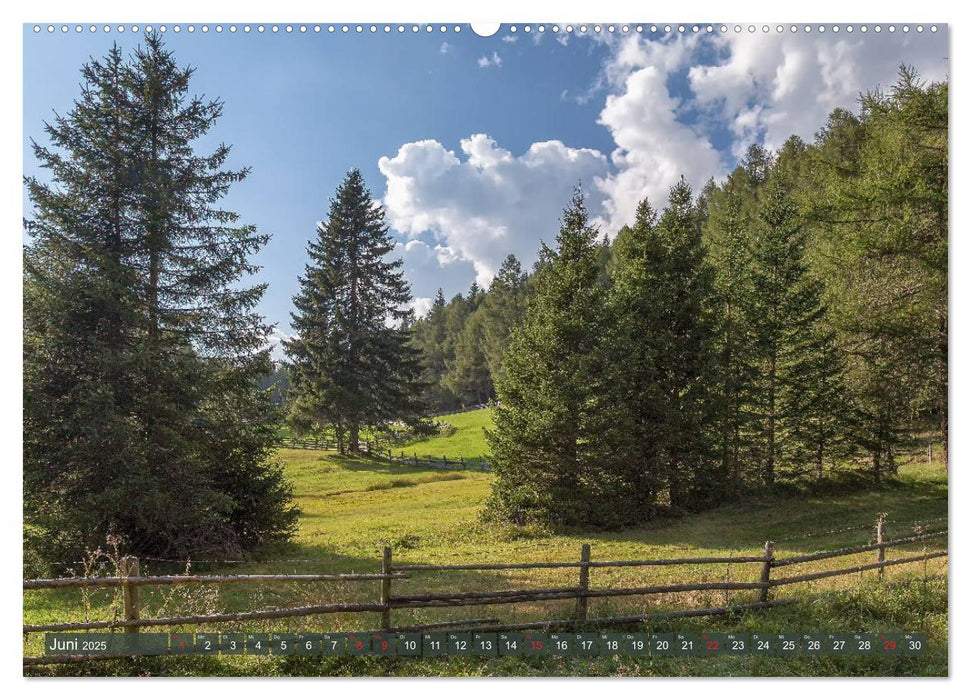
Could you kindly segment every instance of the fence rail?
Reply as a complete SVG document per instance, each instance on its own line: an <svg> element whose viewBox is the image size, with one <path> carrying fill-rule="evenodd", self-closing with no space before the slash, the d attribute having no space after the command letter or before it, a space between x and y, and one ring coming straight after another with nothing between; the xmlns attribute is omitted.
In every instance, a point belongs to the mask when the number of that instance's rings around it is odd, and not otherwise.
<svg viewBox="0 0 971 700"><path fill-rule="evenodd" d="M401 465L430 468L453 470L491 471L490 464L484 459L449 458L446 454L440 457L428 455L420 456L416 453L409 455L402 451L396 454L390 449L380 447L377 443L369 442L359 442L359 453ZM282 448L334 451L338 449L337 442L329 439L309 438L280 437L277 444Z"/></svg>
<svg viewBox="0 0 971 700"><path fill-rule="evenodd" d="M438 417L443 416L460 414L484 409L489 407L489 403L483 403L481 404L476 404L457 409L455 409L438 414Z"/></svg>
<svg viewBox="0 0 971 700"><path fill-rule="evenodd" d="M783 604L793 599L770 599L771 590L802 583L877 569L879 577L889 567L947 557L945 550L886 559L887 549L948 537L946 530L889 540L883 539L883 516L876 523L876 543L776 559L772 540L766 542L761 555L718 557L690 557L647 560L591 560L589 544L582 544L579 561L555 562L442 564L394 564L391 547L383 548L380 573L140 576L137 560L129 556L121 561L120 576L24 580L23 590L101 587L122 587L123 619L86 622L23 625L23 633L123 628L134 633L143 628L303 617L336 613L380 612L382 631L453 628L487 631L502 629L533 629L584 624L608 624L674 617L688 617L722 614L734 611L757 610ZM141 586L166 585L296 582L338 582L342 581L372 581L380 584L380 597L374 602L330 604L289 608L161 618L141 618L138 591ZM441 572L463 570L567 569L579 569L576 586L482 591L427 593L394 593L393 582L410 577L407 572ZM757 581L706 581L620 588L590 588L591 569L711 564L760 564L760 575ZM576 600L573 618L497 626L498 617L436 622L396 627L391 624L393 610L491 605L509 605L530 601ZM639 596L702 591L750 591L757 591L757 601L750 603L614 617L588 618L588 601L595 598ZM876 561L842 568L774 578L773 571L788 566L869 552L876 551Z"/></svg>
<svg viewBox="0 0 971 700"><path fill-rule="evenodd" d="M395 455L389 450L383 454L375 454L379 458L399 464L411 466L453 470L469 470L486 472L491 471L491 465L484 459L449 458L445 454L440 458L432 456L419 456L415 453L411 456L406 455L402 450L399 455Z"/></svg>
<svg viewBox="0 0 971 700"><path fill-rule="evenodd" d="M282 581L299 582L342 581L358 581L381 580L395 578L407 578L407 575L399 573L381 574L264 574L242 575L196 575L95 577L79 578L42 579L24 581L23 590L30 590L66 588L73 587L108 587L122 585L167 585L245 583L258 583Z"/></svg>

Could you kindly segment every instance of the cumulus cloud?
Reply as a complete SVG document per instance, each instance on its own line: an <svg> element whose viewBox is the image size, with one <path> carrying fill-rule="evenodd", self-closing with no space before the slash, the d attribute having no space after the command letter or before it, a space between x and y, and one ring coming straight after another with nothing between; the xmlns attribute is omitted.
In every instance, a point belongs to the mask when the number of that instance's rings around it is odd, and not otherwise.
<svg viewBox="0 0 971 700"><path fill-rule="evenodd" d="M604 100L597 121L608 130L616 146L610 154L551 141L536 143L516 157L483 133L463 140L458 156L433 139L404 144L395 156L382 158L378 166L387 180L386 205L392 225L408 237L405 262L427 274L437 266L442 277L473 268L478 282L486 285L506 254L512 251L527 264L533 262L540 239L551 240L564 203L578 179L584 183L592 216L608 236L632 220L637 203L647 196L657 207L665 206L670 187L683 175L696 191L711 177L721 178L753 141L777 150L792 133L810 141L835 106L855 109L860 92L893 83L899 63L913 65L925 80L939 80L946 74L947 36L915 33L878 36L829 32L730 34L677 34L661 39L632 36L594 39L608 46L598 77L588 86L567 85L559 92L560 101ZM480 67L501 66L501 57L495 52L478 60ZM566 32L553 37L567 45Z"/></svg>
<svg viewBox="0 0 971 700"><path fill-rule="evenodd" d="M444 55L450 53L453 46L446 41L441 44L439 52Z"/></svg>
<svg viewBox="0 0 971 700"><path fill-rule="evenodd" d="M486 286L510 251L526 261L533 261L541 239L551 241L558 228L558 219L576 183L589 183L608 174L608 158L594 149L572 148L557 140L534 143L526 152L518 156L500 147L487 134L476 134L460 142L461 156L432 139L404 144L394 157L381 157L378 166L388 183L384 202L392 227L411 238L405 245L406 259L433 256L444 267L460 262L471 263L478 283ZM417 238L428 231L435 237L435 246ZM599 202L591 197L591 213L599 214Z"/></svg>
<svg viewBox="0 0 971 700"><path fill-rule="evenodd" d="M754 37L741 34L730 34L711 38L719 47L720 58L712 65L694 65L690 69L687 77L697 105L728 125L734 137L732 152L737 156L752 142L760 142L770 149L778 149L792 133L809 140L835 106L854 109L860 93L881 85L885 88L894 82L897 68L901 63L913 65L925 79L938 80L944 78L946 47L939 36L916 34L889 36L868 36L860 34L814 33L772 33Z"/></svg>
<svg viewBox="0 0 971 700"><path fill-rule="evenodd" d="M483 56L478 59L477 63L480 68L488 68L492 66L497 67L501 67L502 63L502 59L496 51L493 51L491 56Z"/></svg>
<svg viewBox="0 0 971 700"><path fill-rule="evenodd" d="M414 297L410 305L410 307L414 313L416 318L420 318L426 315L431 310L433 303L433 299L429 297Z"/></svg>
<svg viewBox="0 0 971 700"><path fill-rule="evenodd" d="M510 34L502 37L501 40L502 42L512 44L518 42L518 36Z"/></svg>
<svg viewBox="0 0 971 700"><path fill-rule="evenodd" d="M683 175L693 188L700 188L709 177L720 175L724 169L720 155L706 136L680 120L683 99L672 94L668 86L669 75L687 60L697 42L697 37L679 37L669 42L643 40L633 36L620 44L604 69L604 78L611 87L598 121L609 130L617 146L610 156L614 171L596 182L605 195L605 227L611 234L633 219L638 202L646 197L657 206L666 203L669 189Z"/></svg>

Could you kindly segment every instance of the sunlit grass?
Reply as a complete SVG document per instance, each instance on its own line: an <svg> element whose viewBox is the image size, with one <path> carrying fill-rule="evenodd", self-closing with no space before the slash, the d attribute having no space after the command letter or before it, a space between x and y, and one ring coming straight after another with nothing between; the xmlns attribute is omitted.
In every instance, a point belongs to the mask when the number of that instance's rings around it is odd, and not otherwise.
<svg viewBox="0 0 971 700"><path fill-rule="evenodd" d="M391 448L393 453L397 455L403 452L407 457L416 454L420 457L427 456L439 458L446 456L450 459L463 458L467 460L488 459L489 450L484 431L492 427L492 411L488 408L479 410L447 415L436 419L450 424L453 430L440 435L408 441Z"/></svg>
<svg viewBox="0 0 971 700"><path fill-rule="evenodd" d="M553 533L484 523L480 517L493 478L489 473L445 471L340 457L333 453L284 449L277 453L294 485L295 501L302 511L298 533L290 546L262 551L259 559L243 564L192 563L192 570L210 572L378 572L383 546L392 546L394 563L506 563L540 561L578 561L581 543L590 543L594 561L759 554L766 539L775 540L778 557L870 542L877 513L888 513L887 538L911 535L918 520L926 530L947 529L947 481L940 464L902 464L899 475L879 486L840 489L839 483L785 497L735 504L681 519L664 520L622 531ZM946 572L946 558L889 569L882 584L873 571L773 591L773 596L798 596L805 604L734 618L667 624L669 629L776 631L887 631L926 631L937 649L926 662L904 661L899 673L946 673L946 583L927 583L915 594L904 582ZM500 662L437 661L418 664L356 660L349 666L330 661L299 668L306 673L370 673L379 668L398 673L746 673L860 673L888 671L876 662L819 660L792 665L739 659L667 662L647 668L619 661ZM379 587L371 582L192 588L142 590L143 617L286 607L327 602L374 601ZM409 580L393 582L395 592L465 591L576 585L577 569L542 570L414 572ZM758 564L593 569L590 582L592 588L726 580L757 580ZM112 592L91 593L86 610L78 592L32 592L24 596L25 623L115 618L121 613ZM496 616L505 623L569 617L574 602L567 600L515 605L394 611L393 624ZM755 591L710 592L596 599L590 601L591 617L754 601ZM206 629L285 631L370 629L378 626L378 615L372 613L323 616L266 623L211 625ZM291 660L270 667L265 660L235 660L189 664L199 673L260 673L299 672ZM801 565L776 576L873 562L874 552ZM483 427L485 411L450 416L470 435ZM888 553L888 557L946 547L946 540L916 544ZM142 561L143 571L179 573L186 564ZM30 635L25 649L39 649L40 635ZM926 610L911 609L915 601L930 601Z"/></svg>

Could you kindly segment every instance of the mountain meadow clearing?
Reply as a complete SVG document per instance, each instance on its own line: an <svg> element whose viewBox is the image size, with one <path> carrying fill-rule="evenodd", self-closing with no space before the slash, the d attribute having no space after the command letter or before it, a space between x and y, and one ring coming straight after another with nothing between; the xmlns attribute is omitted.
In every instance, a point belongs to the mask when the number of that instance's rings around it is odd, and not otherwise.
<svg viewBox="0 0 971 700"><path fill-rule="evenodd" d="M873 542L876 514L887 513L886 539L947 529L947 480L942 465L917 454L901 461L898 475L879 486L855 484L860 477L848 470L763 501L750 501L623 531L555 532L488 523L479 517L493 477L488 473L420 468L367 459L341 458L329 451L279 450L302 514L293 544L236 562L141 560L141 575L186 573L380 573L382 548L391 546L395 564L515 563L578 560L582 543L590 543L593 561L759 555L767 538L775 542L777 558ZM947 558L890 567L881 582L874 570L772 590L772 597L797 599L792 604L741 614L651 622L650 631L719 631L787 633L922 632L928 636L927 654L915 657L835 656L783 658L746 655L711 658L555 657L453 657L434 659L362 657L154 657L97 661L70 665L26 667L31 675L634 675L947 675ZM378 600L380 581L330 582L143 587L141 594L142 618ZM577 569L528 569L520 570L410 571L408 580L394 581L395 593L502 590L576 585ZM630 587L694 581L758 581L760 564L696 564L660 567L593 568L589 587ZM24 624L113 619L121 615L120 595L111 589L24 592ZM392 626L462 619L495 618L506 624L571 617L574 599L516 604L393 610ZM589 599L590 618L755 602L757 591L713 591ZM483 429L489 425L489 409L443 417L453 427L440 435L399 447L407 454L476 458L487 452ZM378 629L381 614L369 612L177 628L171 631L321 632ZM792 573L841 568L873 561L873 551L799 566ZM888 552L888 559L947 546L934 541L901 546ZM112 554L90 561L86 574L113 574ZM42 634L25 635L24 655L40 653ZM610 629L644 631L644 624Z"/></svg>

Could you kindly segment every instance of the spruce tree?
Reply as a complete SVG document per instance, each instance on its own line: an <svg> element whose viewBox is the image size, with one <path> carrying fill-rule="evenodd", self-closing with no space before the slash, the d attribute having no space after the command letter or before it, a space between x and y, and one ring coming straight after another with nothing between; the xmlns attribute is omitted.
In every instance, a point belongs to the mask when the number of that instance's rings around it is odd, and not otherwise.
<svg viewBox="0 0 971 700"><path fill-rule="evenodd" d="M412 343L412 316L407 307L412 297L398 259L388 259L394 248L383 209L374 202L358 170L350 171L330 202L327 220L317 225L317 235L306 248L310 259L300 280L300 292L294 299L296 309L292 316L296 337L286 343L294 399L289 417L296 428L334 429L342 452L360 450L361 428L382 426L391 421L417 422L423 412L420 350Z"/></svg>
<svg viewBox="0 0 971 700"><path fill-rule="evenodd" d="M712 426L715 375L711 341L713 277L702 241L700 223L690 187L682 180L671 189L668 206L659 218L645 201L638 208L635 223L619 241L613 271L613 301L619 338L614 348L620 352L618 385L624 392L616 401L632 424L631 433L639 453L634 461L642 471L639 488L647 494L666 484L670 504L677 509L697 508L717 498L723 485L714 478L712 454Z"/></svg>
<svg viewBox="0 0 971 700"><path fill-rule="evenodd" d="M455 343L454 356L448 363L448 369L441 382L465 403L483 404L491 398L493 390L493 383L484 351L484 331L485 315L480 307L468 316Z"/></svg>
<svg viewBox="0 0 971 700"><path fill-rule="evenodd" d="M715 271L715 295L716 313L714 339L717 383L716 387L721 467L727 491L739 492L752 459L751 444L752 418L750 408L755 369L748 304L753 292L751 276L752 220L746 211L755 205L755 193L748 185L749 177L740 167L722 187L711 194L706 231L711 263Z"/></svg>
<svg viewBox="0 0 971 700"><path fill-rule="evenodd" d="M525 310L528 291L527 276L517 258L511 254L506 258L492 282L483 304L483 352L493 383L500 381L504 373L503 364L503 357L509 345L512 332L522 322Z"/></svg>
<svg viewBox="0 0 971 700"><path fill-rule="evenodd" d="M51 179L27 178L26 185L35 213L25 224L30 238L24 253L25 518L43 533L48 551L76 554L104 542L106 534L121 535L128 552L177 555L240 550L290 534L296 519L280 469L268 461L274 441L269 394L255 391L255 382L268 371L267 328L254 309L265 288L240 283L257 269L248 259L264 245L268 236L238 222L238 214L219 208L218 202L248 171L225 169L230 149L222 144L209 154L197 154L194 142L209 131L222 112L222 103L188 96L192 70L180 68L157 36L150 34L128 61L115 46L103 60L84 65L82 93L69 113L45 125L51 146L34 144L34 154Z"/></svg>
<svg viewBox="0 0 971 700"><path fill-rule="evenodd" d="M454 407L454 395L441 383L446 371L446 339L447 335L446 318L448 303L444 296L443 290L439 288L428 313L417 320L414 326L414 344L420 351L424 370L423 379L426 388L423 397L423 402L432 409L444 410Z"/></svg>
<svg viewBox="0 0 971 700"><path fill-rule="evenodd" d="M617 380L613 386L614 400L625 409L621 415L626 442L625 483L630 496L623 505L632 512L639 512L648 518L656 512L661 492L667 482L666 447L676 437L669 434L672 409L662 383L663 354L669 350L660 315L666 306L667 287L666 250L657 228L658 214L645 199L637 207L633 225L624 227L614 242L609 268L611 285L609 298L615 323L612 330L616 339L610 346L618 371Z"/></svg>
<svg viewBox="0 0 971 700"><path fill-rule="evenodd" d="M544 261L536 273L534 294L530 299L523 324L516 329L504 362L505 373L497 388L499 403L493 412L494 429L488 432L495 478L488 508L494 516L519 523L537 521L554 524L616 525L623 516L611 505L619 482L618 451L612 447L616 422L608 391L611 376L603 353L610 323L605 309L605 289L599 282L597 231L589 225L587 211L579 190L564 213L554 249L544 246L541 257Z"/></svg>
<svg viewBox="0 0 971 700"><path fill-rule="evenodd" d="M760 425L757 452L764 484L771 486L780 472L790 475L798 474L805 465L819 460L819 449L831 435L829 426L833 411L837 410L841 371L832 336L825 328L821 283L810 275L805 257L806 230L793 201L787 183L779 176L770 176L762 194L751 267L752 287L746 310L752 332L756 375L753 390L753 412Z"/></svg>

